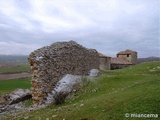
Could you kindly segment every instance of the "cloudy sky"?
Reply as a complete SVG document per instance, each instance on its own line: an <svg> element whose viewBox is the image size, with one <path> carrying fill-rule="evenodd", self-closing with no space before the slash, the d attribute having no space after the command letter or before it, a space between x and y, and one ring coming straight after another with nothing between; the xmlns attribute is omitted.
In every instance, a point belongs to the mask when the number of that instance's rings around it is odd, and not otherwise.
<svg viewBox="0 0 160 120"><path fill-rule="evenodd" d="M98 51L106 55L114 57L117 52L127 49L131 49L138 52L138 57L143 57L156 56L160 57L160 34L159 30L160 26L159 19L159 7L160 5L159 0L0 0L0 54L22 54L27 55L31 52L36 49L44 46L49 45L54 42L60 41L64 41L75 40L80 44L86 47L90 48L94 48Z"/></svg>

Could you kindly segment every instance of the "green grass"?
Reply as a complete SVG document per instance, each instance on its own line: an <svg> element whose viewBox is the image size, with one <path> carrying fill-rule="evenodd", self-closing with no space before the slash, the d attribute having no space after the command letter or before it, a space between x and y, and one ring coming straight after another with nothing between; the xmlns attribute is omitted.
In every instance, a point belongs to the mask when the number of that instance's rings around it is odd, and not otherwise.
<svg viewBox="0 0 160 120"><path fill-rule="evenodd" d="M19 79L15 79L9 80L0 81L0 95L2 95L9 92L13 91L14 89L21 88L30 88L31 87L30 80L32 78L23 78Z"/></svg>
<svg viewBox="0 0 160 120"><path fill-rule="evenodd" d="M21 64L15 67L1 67L0 69L0 73L8 73L21 72L26 72L30 71L30 67L28 63L25 63Z"/></svg>
<svg viewBox="0 0 160 120"><path fill-rule="evenodd" d="M29 116L29 120L37 120L41 118L41 120L46 120L46 118L57 120L61 120L64 118L67 120L86 120L84 119L93 120L136 120L144 120L147 118L126 118L124 113L141 114L159 114L160 115L160 77L160 62L151 62L149 63L145 63L138 65L118 70L110 71L103 71L103 75L92 81L85 80L83 86L81 86L79 91L71 99L67 99L66 102L59 105L52 105L44 109L28 112L22 112L18 114L22 117L18 119L23 120L25 116ZM9 115L7 119L15 118L13 116ZM153 118L148 118L151 119Z"/></svg>

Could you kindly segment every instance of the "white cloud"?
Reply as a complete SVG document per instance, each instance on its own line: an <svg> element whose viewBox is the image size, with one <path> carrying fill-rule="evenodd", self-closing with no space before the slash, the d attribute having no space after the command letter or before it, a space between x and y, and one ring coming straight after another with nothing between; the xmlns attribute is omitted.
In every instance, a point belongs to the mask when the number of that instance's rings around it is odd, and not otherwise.
<svg viewBox="0 0 160 120"><path fill-rule="evenodd" d="M6 55L15 54L21 54L26 55L30 54L30 52L34 51L34 50L39 48L42 47L42 46L35 44L30 45L32 44L25 44L13 42L0 42L0 54L8 54Z"/></svg>
<svg viewBox="0 0 160 120"><path fill-rule="evenodd" d="M7 0L6 1L2 0L0 0L0 10L1 14L3 14L11 20L13 21L13 25L24 29L29 30L29 31L33 29L33 25L32 24L29 20L30 19L26 17L29 15L27 15L28 13L27 12L20 9L16 7L15 2L17 1L11 0L7 1ZM16 24L16 25L14 24L15 22Z"/></svg>
<svg viewBox="0 0 160 120"><path fill-rule="evenodd" d="M77 41L81 44L87 47L94 48L105 53L108 51L108 55L115 56L116 51L128 48L129 49L140 50L141 47L145 46L146 49L152 51L159 51L159 47L157 47L159 42L159 25L158 0L95 0L78 0L80 1L72 0L25 0L21 1L17 0L0 0L0 34L1 50L4 49L3 51L7 54L9 54L21 52L20 49L25 48L29 45L31 45L24 53L27 54L32 50L35 49L39 46L47 45L52 42L72 39ZM17 48L14 51L10 50L11 45ZM150 46L152 46L157 49L150 49ZM4 44L2 46L2 42L7 42ZM33 46L31 44L35 44ZM34 47L36 45L38 46Z"/></svg>
<svg viewBox="0 0 160 120"><path fill-rule="evenodd" d="M91 26L93 23L88 17L83 15L84 14L78 13L74 8L73 10L73 6L69 5L67 1L50 1L46 2L45 0L31 0L30 2L32 6L32 10L29 16L33 19L40 22L42 25L42 29L47 32L54 32L61 31L84 28L84 27L89 26Z"/></svg>

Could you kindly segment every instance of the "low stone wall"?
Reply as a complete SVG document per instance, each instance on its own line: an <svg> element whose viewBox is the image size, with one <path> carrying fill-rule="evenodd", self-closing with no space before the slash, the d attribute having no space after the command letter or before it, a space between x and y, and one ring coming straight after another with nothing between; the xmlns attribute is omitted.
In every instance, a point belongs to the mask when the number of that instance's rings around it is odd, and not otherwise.
<svg viewBox="0 0 160 120"><path fill-rule="evenodd" d="M128 64L111 64L111 70L120 69L131 66L131 64L126 65Z"/></svg>
<svg viewBox="0 0 160 120"><path fill-rule="evenodd" d="M68 41L70 42L60 42L54 43L49 46L44 47L34 51L30 55L28 59L29 62L31 67L32 73L32 78L31 85L32 83L31 91L32 95L33 103L37 105L42 104L43 102L46 98L48 93L52 91L56 84L63 76L67 74L78 75L87 75L90 70L93 69L99 69L99 56L97 51L93 49L88 49L80 45L73 41Z"/></svg>
<svg viewBox="0 0 160 120"><path fill-rule="evenodd" d="M100 60L100 67L99 65L100 70L110 70L111 68L111 58L109 57L101 57L99 58Z"/></svg>

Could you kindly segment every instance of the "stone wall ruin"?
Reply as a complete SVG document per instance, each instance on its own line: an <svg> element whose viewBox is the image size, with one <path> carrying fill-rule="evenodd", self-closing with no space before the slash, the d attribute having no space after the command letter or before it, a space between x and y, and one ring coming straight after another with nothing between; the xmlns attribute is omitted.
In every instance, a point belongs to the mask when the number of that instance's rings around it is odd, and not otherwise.
<svg viewBox="0 0 160 120"><path fill-rule="evenodd" d="M43 104L43 103L46 98L48 93L50 93L55 86L58 81L65 75L67 74L78 75L88 75L88 72L92 69L99 69L99 56L97 51L93 49L88 49L80 45L73 41L68 41L70 42L58 42L54 43L49 46L46 46L42 48L36 50L30 54L28 60L30 64L32 72L32 76L31 85L32 83L31 91L32 95L33 103L37 105Z"/></svg>

